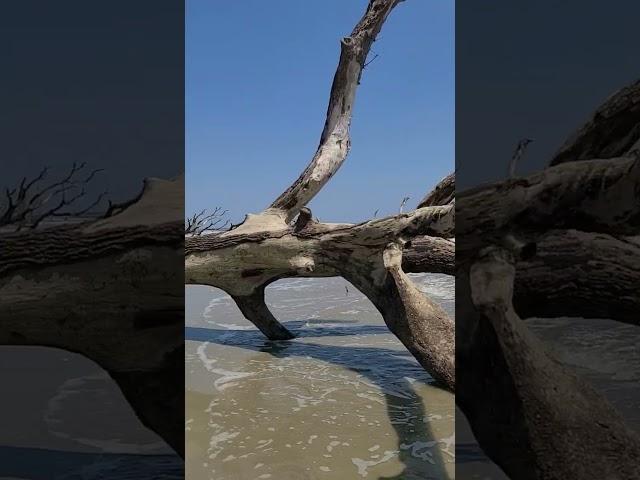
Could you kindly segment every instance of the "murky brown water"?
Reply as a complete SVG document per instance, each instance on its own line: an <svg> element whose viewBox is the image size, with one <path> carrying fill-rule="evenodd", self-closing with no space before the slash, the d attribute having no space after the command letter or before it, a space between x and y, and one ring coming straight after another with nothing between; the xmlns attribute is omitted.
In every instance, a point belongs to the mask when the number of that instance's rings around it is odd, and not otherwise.
<svg viewBox="0 0 640 480"><path fill-rule="evenodd" d="M191 479L239 480L262 479L284 480L331 479L454 479L454 400L452 395L432 385L431 379L388 331L379 315L368 301L343 279L284 279L268 288L267 298L274 314L300 336L291 342L269 342L245 320L230 299L218 290L202 287L187 287L186 419L187 477ZM415 280L453 315L453 278L436 275L419 275Z"/></svg>

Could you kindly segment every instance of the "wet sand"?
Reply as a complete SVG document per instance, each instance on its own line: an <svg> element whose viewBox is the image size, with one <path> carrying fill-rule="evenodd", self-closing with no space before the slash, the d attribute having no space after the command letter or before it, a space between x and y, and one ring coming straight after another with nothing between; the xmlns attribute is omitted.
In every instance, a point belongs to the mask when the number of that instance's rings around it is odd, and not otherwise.
<svg viewBox="0 0 640 480"><path fill-rule="evenodd" d="M219 290L203 287L187 287L186 359L187 385L186 399L187 477L194 480L261 479L285 480L326 479L454 479L454 396L431 384L432 380L388 330L374 307L354 288L342 279L281 280L267 289L267 300L276 316L298 334L298 339L286 342L269 342L245 320L230 299ZM420 275L414 278L453 315L453 278L436 275Z"/></svg>
<svg viewBox="0 0 640 480"><path fill-rule="evenodd" d="M56 479L103 478L113 479L152 478L171 480L182 478L183 462L157 435L144 427L137 418L113 380L96 364L80 355L53 348L3 346L0 350L0 381L4 387L0 402L0 478Z"/></svg>

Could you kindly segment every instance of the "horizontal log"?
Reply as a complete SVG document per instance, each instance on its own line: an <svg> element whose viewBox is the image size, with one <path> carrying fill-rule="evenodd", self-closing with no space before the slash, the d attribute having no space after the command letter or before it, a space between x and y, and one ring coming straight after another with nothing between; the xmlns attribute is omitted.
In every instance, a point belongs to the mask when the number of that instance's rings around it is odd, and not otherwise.
<svg viewBox="0 0 640 480"><path fill-rule="evenodd" d="M583 161L563 164L526 177L482 186L459 193L457 199L456 251L460 262L470 259L477 250L491 244L502 245L507 235L512 235L523 241L535 242L548 230L570 229L621 236L634 236L640 234L640 160L636 157L615 159Z"/></svg>
<svg viewBox="0 0 640 480"><path fill-rule="evenodd" d="M184 382L184 310L183 261L184 227L180 205L184 191L182 178L169 182L157 180L148 180L138 200L116 215L95 221L56 227L0 234L0 345L33 345L54 347L82 354L104 368L118 385L142 422L158 434L179 454L184 454L184 391L179 387Z"/></svg>

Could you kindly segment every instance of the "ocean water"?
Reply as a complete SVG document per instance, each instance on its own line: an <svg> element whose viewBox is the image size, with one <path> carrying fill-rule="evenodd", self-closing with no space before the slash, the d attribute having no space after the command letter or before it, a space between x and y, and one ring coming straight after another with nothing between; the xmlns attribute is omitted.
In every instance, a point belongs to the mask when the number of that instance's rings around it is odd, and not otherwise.
<svg viewBox="0 0 640 480"><path fill-rule="evenodd" d="M202 480L259 479L287 480L328 479L454 479L454 400L451 394L435 386L430 377L387 329L380 315L363 295L341 278L281 280L267 288L267 302L276 317L299 336L294 341L268 342L255 327L245 320L231 299L220 290L193 285L186 288L186 372L187 376L186 413L187 478ZM415 281L450 313L454 313L454 279L443 275L414 275Z"/></svg>
<svg viewBox="0 0 640 480"><path fill-rule="evenodd" d="M107 453L91 453L19 447L0 446L0 479L54 480L139 480L143 479L174 480L183 479L184 463L174 455L142 455Z"/></svg>
<svg viewBox="0 0 640 480"><path fill-rule="evenodd" d="M0 479L71 480L97 479L120 480L146 479L173 480L183 479L184 462L159 437L141 424L118 388L105 371L83 356L57 349L38 347L1 347L0 352L0 381L3 387L0 397Z"/></svg>

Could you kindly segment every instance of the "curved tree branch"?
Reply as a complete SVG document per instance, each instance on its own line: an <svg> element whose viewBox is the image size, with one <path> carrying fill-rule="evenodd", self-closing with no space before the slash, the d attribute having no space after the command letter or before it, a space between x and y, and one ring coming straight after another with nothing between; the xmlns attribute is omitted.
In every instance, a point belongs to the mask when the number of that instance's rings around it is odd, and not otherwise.
<svg viewBox="0 0 640 480"><path fill-rule="evenodd" d="M443 205L454 202L455 194L455 173L451 173L445 177L422 199L417 208L428 207L426 206Z"/></svg>
<svg viewBox="0 0 640 480"><path fill-rule="evenodd" d="M370 48L390 12L400 2L396 0L371 0L366 12L349 36L341 39L341 54L331 89L325 124L320 139L320 144L312 160L296 181L273 202L269 208L281 213L289 223L299 212L321 189L324 185L336 172L347 157L350 146L349 132L355 95Z"/></svg>
<svg viewBox="0 0 640 480"><path fill-rule="evenodd" d="M614 93L599 107L585 124L574 134L570 137L554 156L550 163L550 167L564 163L599 158L610 158L628 156L631 151L640 147L640 79Z"/></svg>

